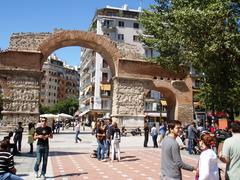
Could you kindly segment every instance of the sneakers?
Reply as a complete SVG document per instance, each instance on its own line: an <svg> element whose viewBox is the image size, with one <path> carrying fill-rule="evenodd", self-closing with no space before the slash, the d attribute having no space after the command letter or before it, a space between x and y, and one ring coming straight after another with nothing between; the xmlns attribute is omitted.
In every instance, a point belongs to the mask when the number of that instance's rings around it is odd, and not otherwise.
<svg viewBox="0 0 240 180"><path fill-rule="evenodd" d="M105 159L100 160L103 162L104 162L108 161Z"/></svg>
<svg viewBox="0 0 240 180"><path fill-rule="evenodd" d="M43 175L41 176L43 180L47 179L46 178L45 175Z"/></svg>
<svg viewBox="0 0 240 180"><path fill-rule="evenodd" d="M35 171L35 177L38 178L39 178L39 176L38 171Z"/></svg>

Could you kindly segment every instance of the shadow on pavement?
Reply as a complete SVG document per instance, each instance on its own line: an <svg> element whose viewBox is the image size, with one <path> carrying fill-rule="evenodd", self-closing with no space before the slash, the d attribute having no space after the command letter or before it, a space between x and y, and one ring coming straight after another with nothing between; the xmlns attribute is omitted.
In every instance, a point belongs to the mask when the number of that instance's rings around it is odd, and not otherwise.
<svg viewBox="0 0 240 180"><path fill-rule="evenodd" d="M48 176L45 178L52 178L65 177L78 176L85 174L89 174L86 172L82 173L72 173L61 175L52 176L52 177Z"/></svg>
<svg viewBox="0 0 240 180"><path fill-rule="evenodd" d="M17 173L17 176L25 177L23 176L29 176L29 174L21 174Z"/></svg>
<svg viewBox="0 0 240 180"><path fill-rule="evenodd" d="M13 156L16 157L24 157L35 158L36 157L35 152L34 153L30 154L32 153L21 153Z"/></svg>
<svg viewBox="0 0 240 180"><path fill-rule="evenodd" d="M50 151L49 156L53 157L54 156L62 156L73 155L84 154L88 154L90 153L78 152L71 152L57 151Z"/></svg>
<svg viewBox="0 0 240 180"><path fill-rule="evenodd" d="M122 156L121 159L122 162L133 161L137 161L141 159L137 158L135 157L137 156Z"/></svg>

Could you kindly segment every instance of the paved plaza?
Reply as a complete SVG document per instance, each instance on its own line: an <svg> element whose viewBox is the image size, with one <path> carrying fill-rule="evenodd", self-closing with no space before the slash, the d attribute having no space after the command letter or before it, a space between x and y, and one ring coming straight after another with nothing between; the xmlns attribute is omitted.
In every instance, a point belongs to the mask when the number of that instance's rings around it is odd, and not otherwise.
<svg viewBox="0 0 240 180"><path fill-rule="evenodd" d="M74 136L75 135L72 129L67 129L54 136L50 141L50 154L46 177L48 179L64 180L85 179L109 179L128 180L135 179L140 180L149 179L159 179L160 173L160 148L152 148L152 139L149 138L148 148L143 148L143 136L132 136L122 137L121 144L121 162L116 161L112 162L108 161L104 162L99 161L95 158L90 157L92 151L97 148L95 136L91 136L90 129L88 129L80 135L82 139L82 143L75 143ZM34 173L33 168L35 161L35 155L31 155L27 153L29 150L29 146L27 143L27 136L24 134L23 143L23 147L22 156L15 156L15 161L17 170L17 174L27 180L31 180L36 179ZM198 160L198 156L192 155L188 155L186 151L182 151L182 157L184 161L193 165L196 165ZM186 171L183 171L183 179L194 179L194 173ZM4 134L0 134L1 140ZM223 163L219 165L223 168Z"/></svg>

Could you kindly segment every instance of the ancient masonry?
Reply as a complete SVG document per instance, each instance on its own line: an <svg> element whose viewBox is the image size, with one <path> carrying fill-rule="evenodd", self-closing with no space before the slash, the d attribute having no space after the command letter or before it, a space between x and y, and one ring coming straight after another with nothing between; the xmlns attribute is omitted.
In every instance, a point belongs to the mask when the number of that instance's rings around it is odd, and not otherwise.
<svg viewBox="0 0 240 180"><path fill-rule="evenodd" d="M11 36L9 48L5 51L0 53L0 84L2 91L3 98L2 125L8 125L15 124L20 121L25 123L32 122L36 122L39 118L39 102L40 82L42 75L41 68L48 55L57 49L68 46L82 46L87 48L91 48L102 55L109 65L113 75L113 93L112 114L113 120L118 121L120 125L137 126L142 126L144 118L144 91L147 89L157 90L163 93L168 103L168 114L170 118L187 122L191 121L193 109L192 104L192 84L191 79L184 74L175 74L165 70L161 67L155 64L147 62L140 57L137 49L127 44L116 44L103 36L97 35L91 32L58 30L53 33L16 33Z"/></svg>

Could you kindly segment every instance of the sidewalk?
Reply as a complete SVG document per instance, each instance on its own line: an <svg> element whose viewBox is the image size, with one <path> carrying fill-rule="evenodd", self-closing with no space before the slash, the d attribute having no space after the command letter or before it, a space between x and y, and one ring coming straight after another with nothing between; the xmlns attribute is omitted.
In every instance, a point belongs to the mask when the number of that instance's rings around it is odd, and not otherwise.
<svg viewBox="0 0 240 180"><path fill-rule="evenodd" d="M50 155L48 161L47 171L46 176L47 179L60 179L64 180L71 179L76 179L74 175L81 179L84 177L89 178L93 177L93 173L96 169L95 167L101 168L97 166L102 165L95 159L91 159L90 154L93 150L97 148L97 145L95 136L91 135L91 129L86 126L86 131L81 131L80 138L81 136L82 142L79 143L75 143L75 134L72 128L63 130L65 131L60 131L60 134L54 134L53 139L50 139ZM151 137L149 135L149 140L148 144L149 148L143 148L143 136L128 136L126 137L122 137L121 144L121 150L123 157L127 160L124 165L125 166L129 165L130 167L133 159L140 162L140 165L149 162L149 164L144 165L151 168L152 164L148 159L144 159L145 157L154 158L151 160L157 162L157 166L155 171L160 172L160 148L152 148L153 146ZM35 163L35 153L32 155L28 154L30 148L27 142L27 136L28 135L24 134L22 144L22 152L21 156L15 156L15 165L17 170L17 174L24 179L28 180L32 180L36 179L33 168ZM199 156L194 155L190 155L185 151L181 151L183 161L186 161L190 163L197 164ZM76 175L78 171L72 167L74 165L78 166L82 166L79 171L82 170L80 174ZM136 168L135 172L140 169L141 172L142 167L134 166L130 168ZM86 163L95 164L95 166L86 168L88 167ZM190 174L185 174L187 178L184 179L191 179ZM220 167L224 169L224 163L219 163ZM128 173L129 167L122 172ZM5 134L0 134L0 138L1 140ZM34 151L36 147L36 143L34 143ZM61 160L62 164L58 164ZM67 166L64 170L63 166ZM82 172L84 169L84 167L86 172ZM134 172L129 172L130 175ZM66 169L68 167L73 169ZM152 154L154 157L149 156ZM134 155L135 158L131 159ZM80 165L75 164L80 163Z"/></svg>

